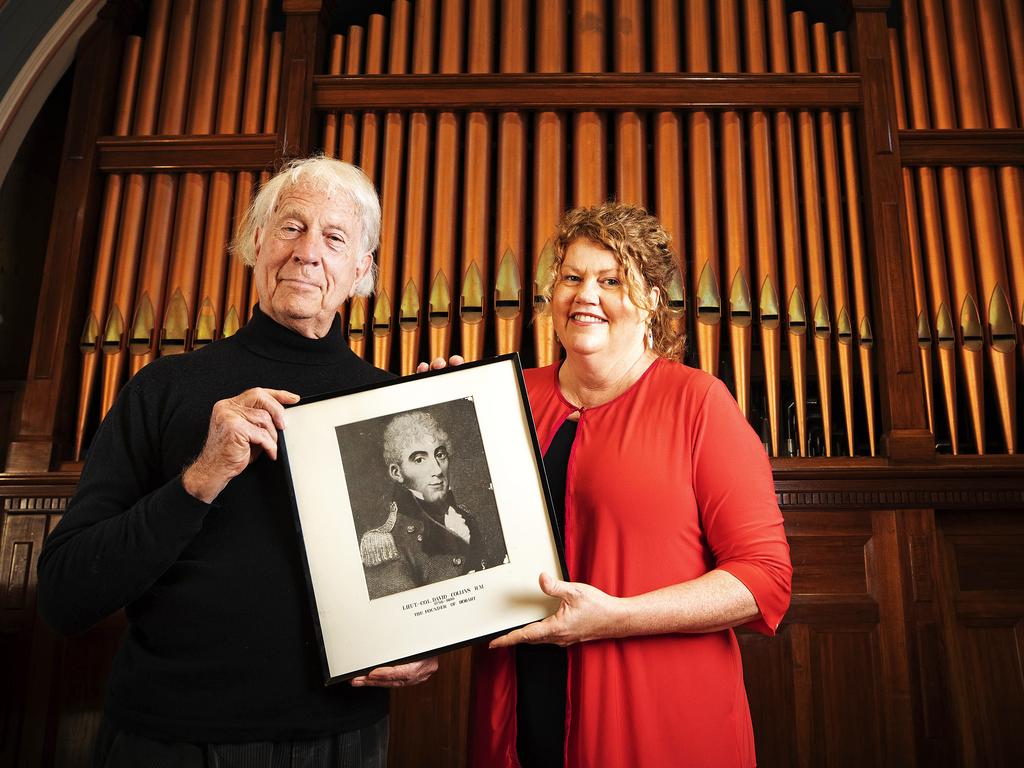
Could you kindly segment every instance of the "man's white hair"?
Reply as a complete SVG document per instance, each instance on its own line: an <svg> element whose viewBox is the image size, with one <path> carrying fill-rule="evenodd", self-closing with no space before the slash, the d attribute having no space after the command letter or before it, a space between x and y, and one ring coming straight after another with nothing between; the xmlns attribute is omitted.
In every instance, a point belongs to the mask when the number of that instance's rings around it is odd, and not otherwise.
<svg viewBox="0 0 1024 768"><path fill-rule="evenodd" d="M268 223L275 210L278 200L282 193L295 187L307 187L331 196L346 197L353 205L360 224L361 239L359 256L368 253L373 254L379 246L381 212L379 197L372 183L362 170L351 164L321 155L291 161L263 185L242 219L231 250L247 265L254 266L257 250L256 236L264 237ZM376 281L377 264L371 261L371 267L355 287L355 295L367 296L373 293Z"/></svg>

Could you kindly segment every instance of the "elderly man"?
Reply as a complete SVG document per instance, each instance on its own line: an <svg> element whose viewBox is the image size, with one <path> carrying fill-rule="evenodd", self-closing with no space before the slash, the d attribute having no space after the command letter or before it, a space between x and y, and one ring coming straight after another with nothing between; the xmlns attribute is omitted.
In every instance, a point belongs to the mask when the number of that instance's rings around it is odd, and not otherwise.
<svg viewBox="0 0 1024 768"><path fill-rule="evenodd" d="M126 384L91 445L77 493L39 558L39 609L46 621L62 632L78 632L123 607L129 628L114 662L96 756L97 765L383 766L387 748L387 687L421 682L436 670L436 659L376 670L345 685L324 686L300 549L277 445L277 430L286 427L285 405L309 395L378 381L388 375L357 358L344 344L337 312L349 297L371 293L380 227L380 205L372 184L358 168L331 159L313 158L292 163L262 188L240 228L235 250L251 266L259 300L251 321L234 335L186 355L158 359Z"/></svg>
<svg viewBox="0 0 1024 768"><path fill-rule="evenodd" d="M430 413L414 411L396 416L385 427L383 453L389 476L395 485L384 524L365 533L361 539L360 547L370 599L453 578L505 562L504 538L464 505L457 503L449 482L451 442L448 434Z"/></svg>

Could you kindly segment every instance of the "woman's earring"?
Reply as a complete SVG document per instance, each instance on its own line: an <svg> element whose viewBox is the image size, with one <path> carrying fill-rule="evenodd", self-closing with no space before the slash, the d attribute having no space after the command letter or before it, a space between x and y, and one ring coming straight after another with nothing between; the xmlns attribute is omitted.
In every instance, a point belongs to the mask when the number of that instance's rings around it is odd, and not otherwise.
<svg viewBox="0 0 1024 768"><path fill-rule="evenodd" d="M652 350L654 349L654 344L653 331L652 327L650 323L648 323L646 337L646 345L647 349Z"/></svg>

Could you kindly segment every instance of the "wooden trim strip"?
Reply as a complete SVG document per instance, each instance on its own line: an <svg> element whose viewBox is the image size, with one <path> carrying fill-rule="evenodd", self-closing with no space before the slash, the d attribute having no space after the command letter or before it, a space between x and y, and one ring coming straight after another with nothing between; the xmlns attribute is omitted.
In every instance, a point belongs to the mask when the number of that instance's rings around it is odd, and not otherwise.
<svg viewBox="0 0 1024 768"><path fill-rule="evenodd" d="M261 171L274 165L275 133L252 135L223 135L120 137L108 136L96 141L99 152L99 169L103 172L191 171L215 170L226 171Z"/></svg>
<svg viewBox="0 0 1024 768"><path fill-rule="evenodd" d="M343 109L582 109L635 109L689 107L716 108L773 108L860 107L862 100L860 74L641 73L551 73L503 74L314 76L313 109L323 111Z"/></svg>
<svg viewBox="0 0 1024 768"><path fill-rule="evenodd" d="M969 129L919 130L898 131L902 164L906 166L935 166L1024 165L1024 129Z"/></svg>

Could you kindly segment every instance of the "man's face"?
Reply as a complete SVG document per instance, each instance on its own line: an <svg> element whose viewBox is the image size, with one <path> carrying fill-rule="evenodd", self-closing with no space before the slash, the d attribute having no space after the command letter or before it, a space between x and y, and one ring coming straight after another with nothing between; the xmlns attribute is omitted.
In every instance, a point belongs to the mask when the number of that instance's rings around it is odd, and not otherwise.
<svg viewBox="0 0 1024 768"><path fill-rule="evenodd" d="M427 502L438 502L446 496L449 488L448 474L449 464L449 454L447 445L441 443L432 435L420 433L403 448L401 464L390 464L389 471L393 480L422 495Z"/></svg>
<svg viewBox="0 0 1024 768"><path fill-rule="evenodd" d="M330 196L313 188L300 185L283 190L264 231L258 231L254 276L261 310L275 321L307 337L320 338L326 335L338 310L354 292L354 287L371 266L371 254L361 252L361 223L351 202L343 196Z"/></svg>

